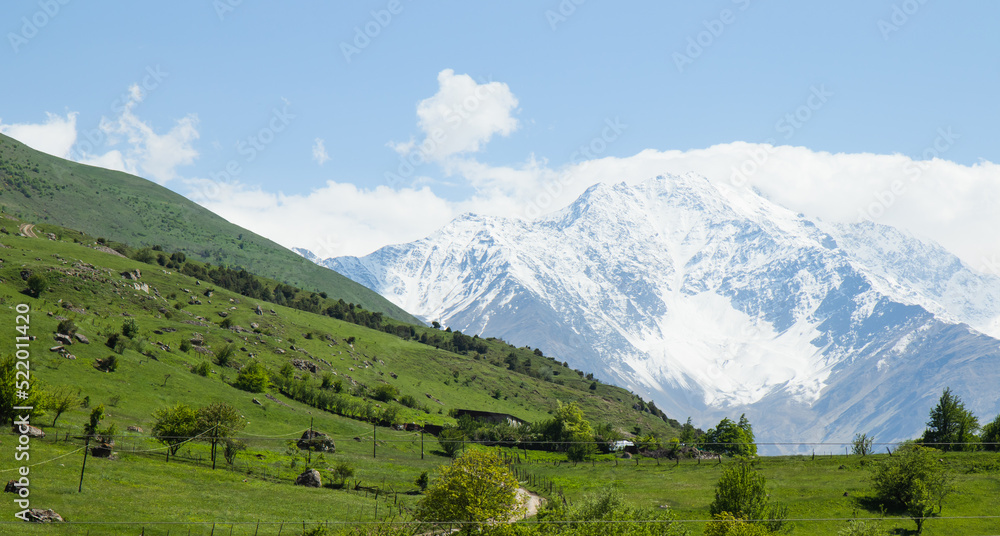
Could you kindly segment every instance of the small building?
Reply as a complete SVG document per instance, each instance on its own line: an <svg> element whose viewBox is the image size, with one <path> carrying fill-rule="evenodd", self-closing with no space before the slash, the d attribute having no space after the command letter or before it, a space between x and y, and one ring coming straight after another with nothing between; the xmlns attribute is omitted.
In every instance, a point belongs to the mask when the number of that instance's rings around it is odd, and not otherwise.
<svg viewBox="0 0 1000 536"><path fill-rule="evenodd" d="M611 452L617 452L624 451L632 453L636 453L635 445L632 441L624 440L614 441L609 444L609 448Z"/></svg>

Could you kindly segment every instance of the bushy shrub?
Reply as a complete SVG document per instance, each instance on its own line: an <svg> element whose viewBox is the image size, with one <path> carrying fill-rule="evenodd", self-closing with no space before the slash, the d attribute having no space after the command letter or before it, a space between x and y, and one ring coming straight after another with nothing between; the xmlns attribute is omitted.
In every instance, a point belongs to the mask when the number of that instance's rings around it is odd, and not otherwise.
<svg viewBox="0 0 1000 536"><path fill-rule="evenodd" d="M236 348L234 344L230 343L225 346L219 350L216 354L216 363L220 366L226 367L230 365L232 359L235 354Z"/></svg>
<svg viewBox="0 0 1000 536"><path fill-rule="evenodd" d="M341 461L332 469L332 477L334 481L334 487L341 488L345 485L346 480L354 475L354 470L347 461Z"/></svg>
<svg viewBox="0 0 1000 536"><path fill-rule="evenodd" d="M399 393L397 388L389 384L380 384L373 390L372 398L382 402L388 402L392 401L397 397Z"/></svg>
<svg viewBox="0 0 1000 536"><path fill-rule="evenodd" d="M122 335L130 339L135 337L138 333L139 328L137 323L134 318L126 318L123 322L121 331Z"/></svg>
<svg viewBox="0 0 1000 536"><path fill-rule="evenodd" d="M194 366L193 372L201 376L206 377L210 374L210 364L206 361L204 361L195 367Z"/></svg>
<svg viewBox="0 0 1000 536"><path fill-rule="evenodd" d="M57 327L57 333L69 335L75 334L78 328L72 320L68 319L60 322Z"/></svg>
<svg viewBox="0 0 1000 536"><path fill-rule="evenodd" d="M262 392L270 386L270 377L266 368L260 361L253 359L239 371L235 384L236 388L255 393Z"/></svg>

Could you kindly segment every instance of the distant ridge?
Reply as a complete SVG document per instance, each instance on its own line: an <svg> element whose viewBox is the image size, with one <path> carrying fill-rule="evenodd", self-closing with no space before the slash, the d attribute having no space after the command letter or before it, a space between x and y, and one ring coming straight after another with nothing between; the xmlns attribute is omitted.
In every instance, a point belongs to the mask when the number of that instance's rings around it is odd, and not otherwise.
<svg viewBox="0 0 1000 536"><path fill-rule="evenodd" d="M916 437L923 430L928 408L949 385L979 415L1000 413L995 391L1000 381L1000 277L976 273L947 251L890 227L871 223L835 225L807 218L776 205L752 191L718 184L695 174L652 178L636 185L597 183L564 209L530 222L512 218L463 215L421 241L384 247L364 257L337 257L323 262L420 316L457 330L501 337L516 344L543 347L547 353L650 398L669 415L692 415L697 425L707 428L724 416L748 415L760 441L850 441L856 433L874 433L882 442Z"/></svg>

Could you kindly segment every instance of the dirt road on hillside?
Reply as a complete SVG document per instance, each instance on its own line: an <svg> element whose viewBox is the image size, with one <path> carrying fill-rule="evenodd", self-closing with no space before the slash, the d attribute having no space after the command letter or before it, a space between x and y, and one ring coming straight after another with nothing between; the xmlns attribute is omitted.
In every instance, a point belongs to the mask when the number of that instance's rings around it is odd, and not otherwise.
<svg viewBox="0 0 1000 536"><path fill-rule="evenodd" d="M23 223L19 225L19 232L27 237L33 238L37 238L37 235L33 232L34 224L29 224Z"/></svg>

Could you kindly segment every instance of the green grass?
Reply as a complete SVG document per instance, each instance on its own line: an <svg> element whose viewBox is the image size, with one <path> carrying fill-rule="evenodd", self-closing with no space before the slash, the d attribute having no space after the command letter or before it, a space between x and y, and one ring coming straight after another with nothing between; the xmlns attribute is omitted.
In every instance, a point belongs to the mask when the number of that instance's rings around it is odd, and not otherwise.
<svg viewBox="0 0 1000 536"><path fill-rule="evenodd" d="M273 242L227 221L184 197L150 181L124 173L75 163L36 151L0 133L0 206L4 211L36 224L49 223L127 244L136 248L158 245L169 251L181 251L192 257L215 264L244 267L251 272L276 279L307 290L324 291L331 295L406 322L419 323L417 319L374 292L331 270L319 266Z"/></svg>
<svg viewBox="0 0 1000 536"><path fill-rule="evenodd" d="M79 437L91 407L106 405L105 425L114 422L122 432L129 426L143 427L144 433L127 432L116 446L120 460L89 459L83 493L77 493L82 452L32 467L31 507L52 508L72 522L214 521L222 522L358 520L374 515L376 499L362 490L306 490L291 484L306 465L306 455L287 445L311 425L335 438L338 452L311 461L328 479L327 468L346 460L356 471L351 483L390 492L377 500L380 519L413 505L418 497L409 494L418 475L446 463L434 438L427 434L421 458L420 434L389 429L319 411L272 393L279 402L231 387L237 371L214 364L212 357L194 351L181 352L181 342L199 334L211 351L235 344L235 363L247 363L253 354L274 371L295 357L318 364L320 372L294 371L317 386L323 372L336 373L348 389L351 379L372 387L384 381L418 400L429 412L400 407L403 422L453 423L449 409L468 408L510 413L530 422L549 418L558 400L579 402L593 423L609 422L626 431L637 425L670 437L675 431L661 420L631 407L636 397L622 389L602 385L596 392L578 374L527 349L516 349L518 357L559 372L564 385L544 381L494 366L512 349L499 341L488 341L489 351L479 358L460 355L338 320L263 302L264 316L254 313L258 302L197 281L182 274L94 250L91 237L43 223L36 232L58 234L60 241L0 234L0 312L0 329L14 331L17 303L30 305L31 369L38 390L63 385L79 386L90 407L67 410L53 428L51 412L33 419L49 436L32 442L30 463L43 462L81 448ZM233 404L247 420L248 451L239 454L232 469L220 458L216 472L208 468L208 446L197 442L181 448L178 457L166 463L162 446L149 437L154 411L180 401L196 407L222 401ZM93 364L114 352L103 344L128 318L135 319L140 332L122 353L115 373L102 372ZM49 350L59 318L70 318L90 343L67 346L74 360ZM69 525L60 532L68 534L138 533L130 526ZM50 286L37 298L25 295L21 271L46 274ZM221 328L221 312L243 329L258 323L258 333ZM120 274L138 268L148 292ZM4 455L0 470L12 476L21 464ZM205 361L212 363L207 378L191 371ZM0 440L5 448L17 439L7 431ZM6 218L0 225L16 230L18 221ZM188 305L189 297L197 296L202 305ZM379 439L372 458L372 432ZM42 530L15 524L18 530ZM9 502L6 517L16 511ZM491 396L498 387L504 396Z"/></svg>
<svg viewBox="0 0 1000 536"><path fill-rule="evenodd" d="M735 462L725 458L721 464L714 460L684 460L675 465L675 461L645 459L635 460L610 460L573 464L552 455L537 456L532 452L532 463L523 468L539 477L551 480L571 504L607 485L618 485L636 505L646 507L668 506L681 520L703 520L707 518L715 487L726 465ZM836 455L832 456L788 456L760 458L755 464L766 476L772 500L787 506L789 519L820 521L793 521L793 534L836 535L846 523L830 519L879 518L881 513L864 510L862 499L870 495L867 466L888 455L878 455L866 457ZM940 457L949 468L955 480L955 491L946 498L941 517L997 516L1000 511L1000 457L995 453L941 453ZM924 535L970 535L995 533L999 520L995 519L931 519L925 524ZM881 522L890 530L915 530L915 524L908 517L888 516ZM691 529L697 535L703 531L704 523L690 523Z"/></svg>
<svg viewBox="0 0 1000 536"><path fill-rule="evenodd" d="M639 399L622 389L600 384L595 392L581 375L525 348L515 350L519 359L559 372L562 386L497 367L511 347L490 339L485 357L460 355L323 316L263 303L264 316L255 315L256 301L217 288L210 299L203 293L210 287L192 278L91 249L91 237L43 224L39 231L59 233L61 240L0 235L0 312L0 329L12 336L17 303L31 306L32 372L42 388L64 385L79 386L92 406L106 404L106 424L143 427L144 433L125 432L116 445L119 460L88 459L82 494L77 492L83 458L78 438L90 408L71 409L51 427L52 413L33 419L49 436L31 443L31 507L52 508L73 523L56 528L6 523L16 510L12 500L4 508L0 534L178 534L219 534L299 534L302 521L355 524L376 518L395 516L416 504L415 478L448 462L431 436L426 435L422 457L419 433L398 431L316 410L274 393L276 401L231 387L237 370L212 364L207 378L190 371L211 358L195 351L180 352L180 343L199 333L212 351L235 344L234 362L247 363L252 353L274 371L295 357L319 364L320 373L294 372L318 386L322 372L335 372L348 388L350 378L372 387L385 381L431 410L400 409L403 422L451 423L450 408L497 410L532 422L548 418L559 400L579 402L591 423L610 422L626 433L636 426L668 438L677 432L665 422L631 406ZM637 506L668 507L682 520L705 520L722 466L714 461L621 460L605 454L590 462L568 463L564 454L521 450L517 471L526 486L558 501L561 493L571 505L604 486L617 483ZM757 464L767 477L773 500L787 505L791 519L836 519L879 516L862 508L859 500L868 494L865 465L876 459L839 456L761 458ZM211 471L205 443L189 443L167 464L161 445L149 437L154 410L179 402L199 407L219 400L233 404L246 419L247 448L230 468L220 457L218 470ZM955 475L956 490L945 503L944 517L995 515L1000 509L1000 461L995 453L941 454ZM122 353L117 372L103 373L92 365L113 352L102 343L130 317L139 324L138 342ZM347 489L305 489L291 484L308 464L329 480L329 469L344 460L356 470ZM925 535L995 533L997 519L934 519L926 523ZM311 425L335 438L338 452L311 458L288 444ZM91 343L70 345L74 361L49 350L60 317L71 318ZM11 453L17 437L7 431L1 437L0 473L12 478L20 466ZM844 521L795 521L793 534L835 535ZM46 274L51 285L38 299L23 295L22 271ZM218 312L225 310L236 326L259 324L260 334L221 328ZM119 274L139 267L147 293ZM908 530L915 526L907 518L889 517L884 522L888 528ZM692 521L690 531L699 535L703 524ZM200 297L202 305L187 305L191 295ZM1 224L16 230L18 221L7 219ZM148 525L154 521L203 524ZM364 488L381 489L378 500Z"/></svg>

